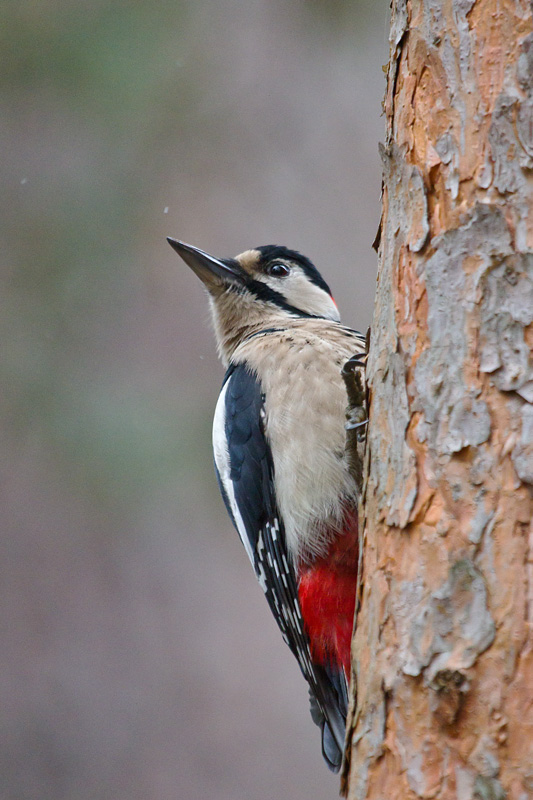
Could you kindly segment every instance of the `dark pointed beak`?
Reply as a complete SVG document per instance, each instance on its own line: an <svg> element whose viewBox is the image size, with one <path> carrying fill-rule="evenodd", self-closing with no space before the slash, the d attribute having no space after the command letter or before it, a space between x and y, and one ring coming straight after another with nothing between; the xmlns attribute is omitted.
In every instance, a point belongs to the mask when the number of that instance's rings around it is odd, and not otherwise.
<svg viewBox="0 0 533 800"><path fill-rule="evenodd" d="M245 282L246 273L235 260L220 260L201 250L183 242L167 237L167 241L202 281L208 290L215 292L222 290L232 283L241 284Z"/></svg>

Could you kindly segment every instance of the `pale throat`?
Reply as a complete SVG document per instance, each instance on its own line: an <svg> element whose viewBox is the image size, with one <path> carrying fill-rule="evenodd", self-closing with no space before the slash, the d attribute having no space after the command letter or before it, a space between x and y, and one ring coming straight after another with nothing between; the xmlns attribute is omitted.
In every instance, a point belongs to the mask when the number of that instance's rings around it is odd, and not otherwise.
<svg viewBox="0 0 533 800"><path fill-rule="evenodd" d="M257 301L252 297L226 293L216 298L210 297L210 306L219 355L225 367L236 348L248 337L265 329L281 327L286 327L291 321L287 314L277 308L272 304L262 304L258 307Z"/></svg>

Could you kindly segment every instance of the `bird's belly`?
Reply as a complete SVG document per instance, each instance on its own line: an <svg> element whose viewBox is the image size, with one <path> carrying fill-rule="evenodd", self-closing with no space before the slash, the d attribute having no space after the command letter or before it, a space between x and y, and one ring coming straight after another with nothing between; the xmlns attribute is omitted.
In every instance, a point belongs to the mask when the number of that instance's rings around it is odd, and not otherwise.
<svg viewBox="0 0 533 800"><path fill-rule="evenodd" d="M357 488L350 473L345 455L344 413L347 402L346 392L338 371L328 362L328 370L318 371L318 364L308 369L294 361L288 371L291 380L274 389L268 386L266 393L266 407L269 441L273 455L277 504L284 522L288 548L295 561L306 555L324 555L331 538L326 529L319 531L320 523L329 523L338 529L344 500L357 497Z"/></svg>

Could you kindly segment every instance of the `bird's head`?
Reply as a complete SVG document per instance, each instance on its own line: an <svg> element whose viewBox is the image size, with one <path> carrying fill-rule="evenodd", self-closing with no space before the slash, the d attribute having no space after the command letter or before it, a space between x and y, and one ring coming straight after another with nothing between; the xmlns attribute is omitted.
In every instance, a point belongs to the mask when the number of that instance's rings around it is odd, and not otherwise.
<svg viewBox="0 0 533 800"><path fill-rule="evenodd" d="M217 337L222 357L226 360L236 346L247 336L256 331L273 326L278 326L291 319L321 318L339 322L339 313L329 287L309 259L297 252L278 245L269 245L248 250L231 259L218 259L197 248L168 237L169 243L203 282L210 296Z"/></svg>

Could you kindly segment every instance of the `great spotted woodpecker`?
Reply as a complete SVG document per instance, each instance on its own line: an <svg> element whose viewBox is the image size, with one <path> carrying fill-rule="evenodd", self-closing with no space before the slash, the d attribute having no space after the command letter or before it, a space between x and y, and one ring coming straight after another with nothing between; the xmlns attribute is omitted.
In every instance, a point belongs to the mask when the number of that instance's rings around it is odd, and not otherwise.
<svg viewBox="0 0 533 800"><path fill-rule="evenodd" d="M354 614L358 557L358 470L353 470L353 453L346 449L345 415L348 398L341 371L350 358L348 372L362 373L363 363L354 354L364 355L365 341L361 334L342 325L329 287L309 259L295 251L272 245L251 249L232 259L218 259L190 245L168 238L169 243L201 280L208 291L219 354L227 370L214 416L213 443L217 476L224 502L243 543L283 637L297 659L309 687L312 718L322 729L322 751L331 770L340 769L344 744L350 662L350 646ZM351 429L363 426L362 416L356 408Z"/></svg>

